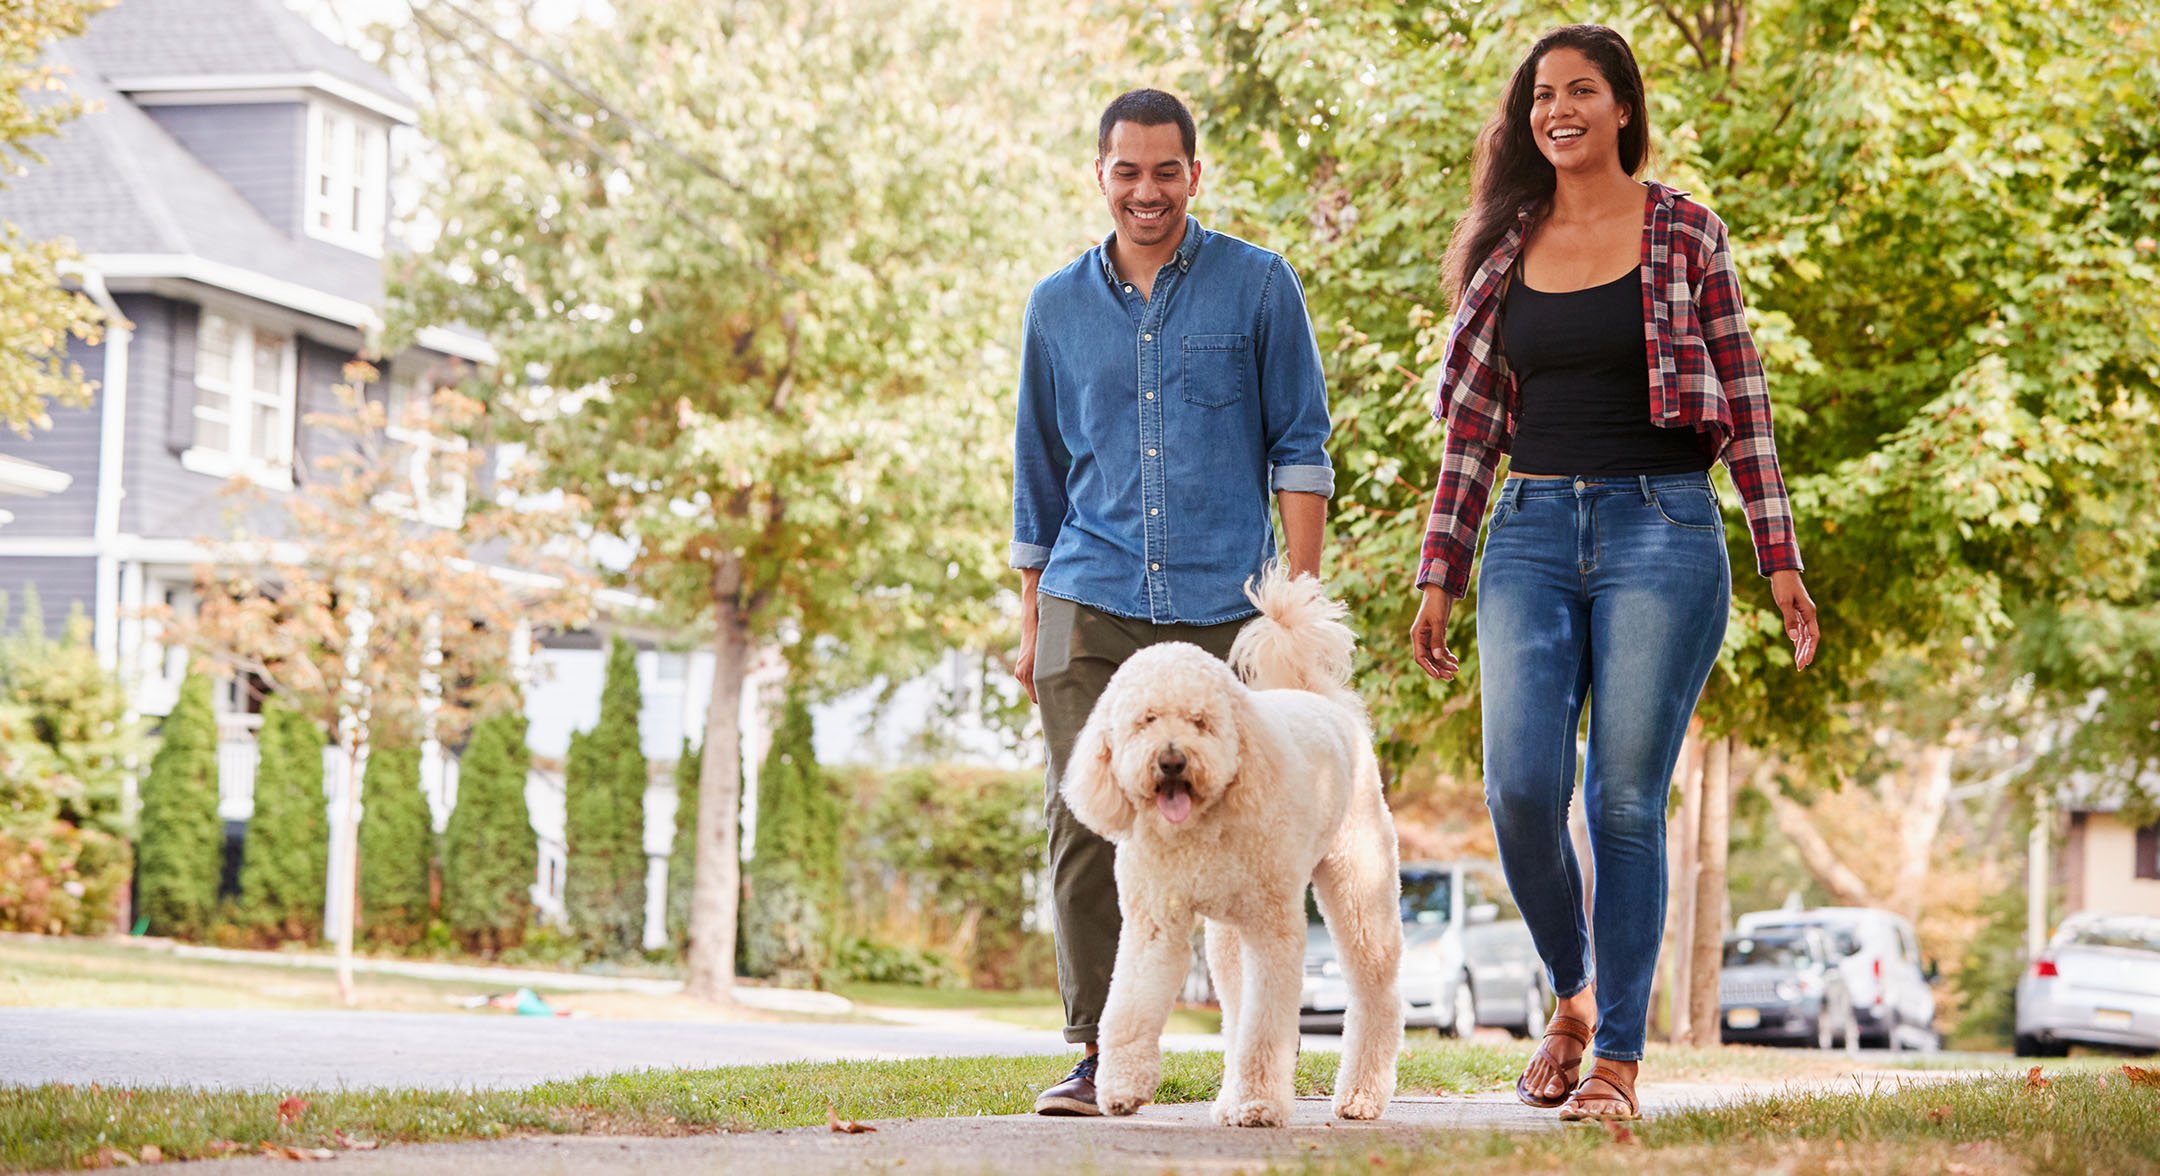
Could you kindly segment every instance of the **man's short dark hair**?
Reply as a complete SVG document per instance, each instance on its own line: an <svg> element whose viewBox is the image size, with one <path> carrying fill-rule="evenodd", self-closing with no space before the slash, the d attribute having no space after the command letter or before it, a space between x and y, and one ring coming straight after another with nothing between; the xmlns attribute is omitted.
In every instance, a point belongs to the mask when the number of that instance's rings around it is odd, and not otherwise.
<svg viewBox="0 0 2160 1176"><path fill-rule="evenodd" d="M1118 122L1130 122L1143 126L1158 126L1174 124L1179 128L1185 157L1196 158L1197 137L1195 121L1182 100L1166 92L1150 88L1137 88L1120 95L1103 112L1099 126L1098 157L1106 156L1112 130Z"/></svg>

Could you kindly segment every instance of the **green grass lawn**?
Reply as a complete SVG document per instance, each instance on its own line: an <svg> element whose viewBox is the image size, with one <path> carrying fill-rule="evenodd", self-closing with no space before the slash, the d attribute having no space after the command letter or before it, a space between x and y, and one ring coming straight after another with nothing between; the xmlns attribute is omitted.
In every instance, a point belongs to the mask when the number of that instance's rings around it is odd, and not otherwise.
<svg viewBox="0 0 2160 1176"><path fill-rule="evenodd" d="M2160 1173L2160 1087L2134 1084L2116 1058L2109 1072L2068 1072L2032 1088L2021 1073L1895 1090L1784 1096L1710 1110L1685 1112L1629 1125L1623 1133L1595 1125L1533 1135L1437 1134L1419 1145L1317 1157L1297 1170L1310 1176L1403 1176L1464 1168L1509 1176L1589 1172L1626 1174L1705 1173L1948 1173L1975 1176L2010 1174Z"/></svg>

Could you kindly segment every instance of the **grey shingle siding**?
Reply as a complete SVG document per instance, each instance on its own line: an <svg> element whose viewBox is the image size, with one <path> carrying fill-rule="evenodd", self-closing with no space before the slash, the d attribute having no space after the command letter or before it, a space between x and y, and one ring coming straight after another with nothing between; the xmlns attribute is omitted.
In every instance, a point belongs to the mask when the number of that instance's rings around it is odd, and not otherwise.
<svg viewBox="0 0 2160 1176"><path fill-rule="evenodd" d="M296 235L303 232L302 219L306 161L306 105L298 103L199 106L148 106L144 112L247 199L272 225Z"/></svg>
<svg viewBox="0 0 2160 1176"><path fill-rule="evenodd" d="M47 635L60 636L71 609L79 604L86 615L93 615L95 590L96 560L88 557L11 557L0 561L0 591L7 594L10 604L6 627L7 632L17 631L21 617L21 603L26 585L34 585L39 596Z"/></svg>
<svg viewBox="0 0 2160 1176"><path fill-rule="evenodd" d="M90 537L94 527L103 392L85 408L50 407L53 428L24 437L0 427L0 453L39 463L74 477L68 489L58 494L34 498L0 497L0 506L15 516L0 533L10 538ZM102 377L102 349L86 347L72 338L68 347L70 359L81 365L87 379L98 380Z"/></svg>

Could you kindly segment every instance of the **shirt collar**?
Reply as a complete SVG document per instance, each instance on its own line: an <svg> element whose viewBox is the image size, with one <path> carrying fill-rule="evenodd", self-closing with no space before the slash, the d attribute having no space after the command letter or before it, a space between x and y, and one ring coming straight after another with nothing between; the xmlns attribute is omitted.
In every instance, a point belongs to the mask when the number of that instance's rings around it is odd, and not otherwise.
<svg viewBox="0 0 2160 1176"><path fill-rule="evenodd" d="M1202 244L1202 238L1207 234L1195 217L1188 213L1184 236L1173 259L1181 273L1188 272ZM1103 239L1098 249L1100 265L1105 279L1113 285L1119 285L1120 281L1111 258L1111 247L1116 238L1114 230Z"/></svg>

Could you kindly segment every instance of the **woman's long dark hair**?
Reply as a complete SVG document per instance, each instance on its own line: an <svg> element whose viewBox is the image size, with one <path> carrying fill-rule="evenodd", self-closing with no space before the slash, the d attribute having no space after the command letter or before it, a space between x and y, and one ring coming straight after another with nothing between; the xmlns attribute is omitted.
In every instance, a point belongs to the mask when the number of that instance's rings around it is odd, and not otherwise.
<svg viewBox="0 0 2160 1176"><path fill-rule="evenodd" d="M1452 304L1460 301L1477 270L1517 219L1518 211L1527 205L1541 211L1551 198L1556 184L1555 170L1536 145L1528 122L1538 64L1549 51L1570 48L1588 57L1629 112L1629 122L1618 131L1619 162L1630 176L1637 174L1648 155L1650 125L1641 75L1630 46L1620 34L1605 26L1577 24L1557 28L1540 37L1513 74L1498 110L1482 131L1473 154L1472 204L1452 233L1444 263L1443 286Z"/></svg>

